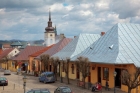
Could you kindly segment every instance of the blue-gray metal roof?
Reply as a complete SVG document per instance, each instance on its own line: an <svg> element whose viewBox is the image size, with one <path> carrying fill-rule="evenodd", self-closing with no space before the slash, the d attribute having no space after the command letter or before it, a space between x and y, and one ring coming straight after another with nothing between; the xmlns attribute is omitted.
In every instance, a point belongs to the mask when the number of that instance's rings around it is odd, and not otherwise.
<svg viewBox="0 0 140 93"><path fill-rule="evenodd" d="M91 62L103 63L120 64L134 64L136 66L140 67L140 34L140 24L121 23L119 23L114 26L108 31L107 30L106 34L99 39L81 53L78 55L72 58L71 60L75 60L80 56L88 57Z"/></svg>
<svg viewBox="0 0 140 93"><path fill-rule="evenodd" d="M75 38L67 45L60 51L52 56L53 57L60 57L58 58L62 59L70 58L80 53L84 50L94 42L100 38L100 35L98 34L81 34Z"/></svg>
<svg viewBox="0 0 140 93"><path fill-rule="evenodd" d="M22 46L22 44L18 41L14 42L10 45L13 46Z"/></svg>

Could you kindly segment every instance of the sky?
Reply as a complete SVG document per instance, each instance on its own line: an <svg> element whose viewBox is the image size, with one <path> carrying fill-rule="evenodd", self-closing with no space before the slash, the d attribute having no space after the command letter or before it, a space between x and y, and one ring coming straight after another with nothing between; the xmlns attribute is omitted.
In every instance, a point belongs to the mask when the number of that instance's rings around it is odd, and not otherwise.
<svg viewBox="0 0 140 93"><path fill-rule="evenodd" d="M9 40L13 39L28 40L40 40L40 39L44 40L44 37L45 27L47 27L48 18L49 14L49 9L50 7L53 26L57 25L56 26L58 34L64 33L66 37L73 38L73 37L78 35L81 33L100 34L101 32L105 32L107 31L116 24L119 23L131 23L140 24L140 0L0 0L0 40Z"/></svg>

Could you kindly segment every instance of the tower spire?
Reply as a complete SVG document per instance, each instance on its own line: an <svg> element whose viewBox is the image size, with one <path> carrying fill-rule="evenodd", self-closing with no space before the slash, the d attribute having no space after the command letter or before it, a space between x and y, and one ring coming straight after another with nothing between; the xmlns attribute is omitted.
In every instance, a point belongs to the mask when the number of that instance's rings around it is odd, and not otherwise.
<svg viewBox="0 0 140 93"><path fill-rule="evenodd" d="M48 27L45 28L46 31L53 31L54 33L54 27L52 27L51 14L50 7L49 10L49 16Z"/></svg>
<svg viewBox="0 0 140 93"><path fill-rule="evenodd" d="M56 24L55 27L54 32L55 30L55 35L57 35L57 33Z"/></svg>
<svg viewBox="0 0 140 93"><path fill-rule="evenodd" d="M49 10L49 21L51 21L51 16L50 7Z"/></svg>

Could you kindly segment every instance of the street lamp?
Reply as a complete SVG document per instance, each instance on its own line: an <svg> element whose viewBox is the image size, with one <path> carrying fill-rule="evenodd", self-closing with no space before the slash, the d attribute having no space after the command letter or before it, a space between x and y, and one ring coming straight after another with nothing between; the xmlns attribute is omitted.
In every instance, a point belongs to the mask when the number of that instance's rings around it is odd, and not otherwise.
<svg viewBox="0 0 140 93"><path fill-rule="evenodd" d="M27 79L25 74L24 73L23 82L24 93L26 92L26 79Z"/></svg>
<svg viewBox="0 0 140 93"><path fill-rule="evenodd" d="M118 72L114 71L114 93L116 93L115 88L115 81L117 73Z"/></svg>

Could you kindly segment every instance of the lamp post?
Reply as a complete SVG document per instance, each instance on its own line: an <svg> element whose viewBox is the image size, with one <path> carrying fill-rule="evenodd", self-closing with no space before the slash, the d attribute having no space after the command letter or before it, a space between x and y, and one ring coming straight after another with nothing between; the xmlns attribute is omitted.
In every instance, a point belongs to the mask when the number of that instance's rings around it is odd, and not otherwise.
<svg viewBox="0 0 140 93"><path fill-rule="evenodd" d="M26 92L26 79L27 79L25 74L24 73L23 82L24 93Z"/></svg>
<svg viewBox="0 0 140 93"><path fill-rule="evenodd" d="M116 93L115 88L115 81L117 73L118 72L114 71L114 93Z"/></svg>

